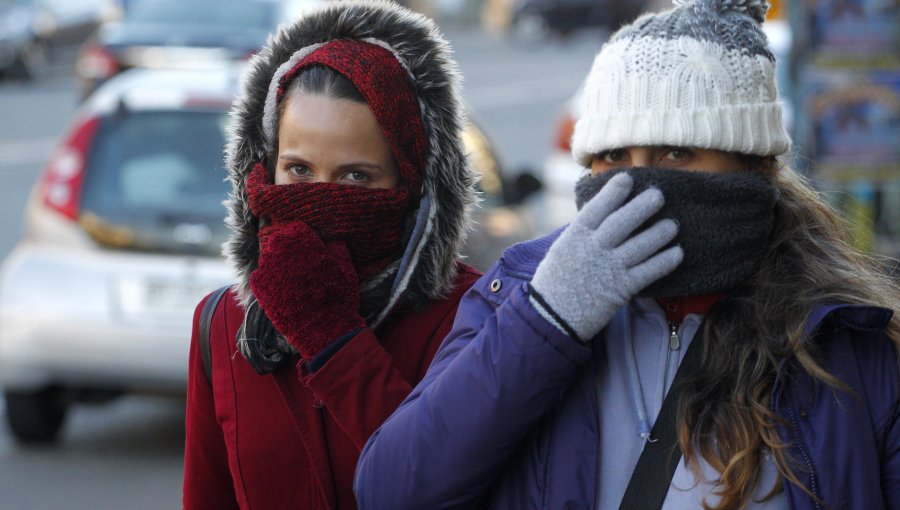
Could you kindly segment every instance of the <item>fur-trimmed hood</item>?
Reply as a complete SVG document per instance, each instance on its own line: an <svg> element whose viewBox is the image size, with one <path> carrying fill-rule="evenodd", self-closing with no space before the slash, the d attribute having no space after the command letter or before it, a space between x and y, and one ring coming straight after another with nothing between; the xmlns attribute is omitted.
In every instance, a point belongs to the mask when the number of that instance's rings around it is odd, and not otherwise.
<svg viewBox="0 0 900 510"><path fill-rule="evenodd" d="M226 161L232 188L227 204L228 214L227 223L232 232L222 251L240 278L237 287L241 300L246 304L251 298L250 274L257 267L259 251L257 236L259 223L248 205L246 178L255 163L265 161L271 150L264 135L264 107L271 80L277 69L297 51L310 45L337 39L377 39L389 45L412 75L428 138L428 154L423 172L422 198L413 219L415 225L395 279L390 299L381 316L402 299L418 304L445 295L451 286L456 272L455 265L469 225L469 212L475 200L475 175L467 161L461 136L464 124L460 75L449 46L430 19L391 2L382 0L360 1L331 1L305 13L292 24L281 27L261 52L252 58L239 95L231 111Z"/></svg>

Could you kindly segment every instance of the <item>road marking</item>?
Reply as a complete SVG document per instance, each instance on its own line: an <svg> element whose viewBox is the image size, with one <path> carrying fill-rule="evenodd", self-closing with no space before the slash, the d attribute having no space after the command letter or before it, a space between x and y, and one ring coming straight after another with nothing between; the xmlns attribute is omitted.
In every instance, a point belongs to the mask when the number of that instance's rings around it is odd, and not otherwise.
<svg viewBox="0 0 900 510"><path fill-rule="evenodd" d="M52 138L13 140L0 141L0 167L8 167L38 163L43 163L48 160L57 143L57 138Z"/></svg>

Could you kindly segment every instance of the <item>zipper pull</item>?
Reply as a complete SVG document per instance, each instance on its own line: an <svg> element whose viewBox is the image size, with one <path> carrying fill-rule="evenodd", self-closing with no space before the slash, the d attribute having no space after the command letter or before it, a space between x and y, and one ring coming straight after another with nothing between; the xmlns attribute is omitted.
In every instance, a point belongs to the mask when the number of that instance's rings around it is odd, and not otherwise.
<svg viewBox="0 0 900 510"><path fill-rule="evenodd" d="M678 329L679 323L675 321L670 321L669 325L670 329L669 346L671 350L676 350L680 349L680 339L678 333Z"/></svg>

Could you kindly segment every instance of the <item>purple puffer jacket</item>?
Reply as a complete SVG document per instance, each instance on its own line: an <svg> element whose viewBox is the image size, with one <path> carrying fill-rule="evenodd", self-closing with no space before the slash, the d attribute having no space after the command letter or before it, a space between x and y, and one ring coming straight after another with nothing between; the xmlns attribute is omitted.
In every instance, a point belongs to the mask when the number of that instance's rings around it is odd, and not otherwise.
<svg viewBox="0 0 900 510"><path fill-rule="evenodd" d="M499 262L463 297L454 326L422 382L366 444L357 467L355 489L361 509L483 508L516 510L533 509L590 509L594 507L598 433L596 390L590 347L580 344L550 325L529 303L526 283L558 233L509 248ZM897 350L883 332L893 312L882 308L859 306L828 306L813 312L807 326L821 346L826 368L851 387L855 397L814 382L789 362L784 363L774 389L773 409L786 420L780 432L798 465L793 468L808 489L826 504L820 505L793 484L785 482L787 500L793 509L900 509L900 379Z"/></svg>

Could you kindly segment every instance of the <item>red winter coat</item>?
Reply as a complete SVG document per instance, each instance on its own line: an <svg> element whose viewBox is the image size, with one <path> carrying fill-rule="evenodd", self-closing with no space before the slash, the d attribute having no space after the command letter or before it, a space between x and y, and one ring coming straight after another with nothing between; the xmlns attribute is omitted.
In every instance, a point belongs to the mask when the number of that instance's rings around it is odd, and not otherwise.
<svg viewBox="0 0 900 510"><path fill-rule="evenodd" d="M356 335L312 375L300 375L292 364L264 377L257 374L237 349L235 337L245 315L231 290L223 296L211 323L212 385L206 379L198 346L198 319L204 300L195 311L189 370L183 503L185 509L282 509L357 508L352 486L357 459L367 439L395 409L425 373L438 346L451 328L461 295L478 279L480 272L462 264L452 293L443 300L432 301L420 312L398 312L389 317L381 329L380 339L368 328ZM293 395L291 406L297 419L292 418L291 410L277 385L280 377Z"/></svg>

